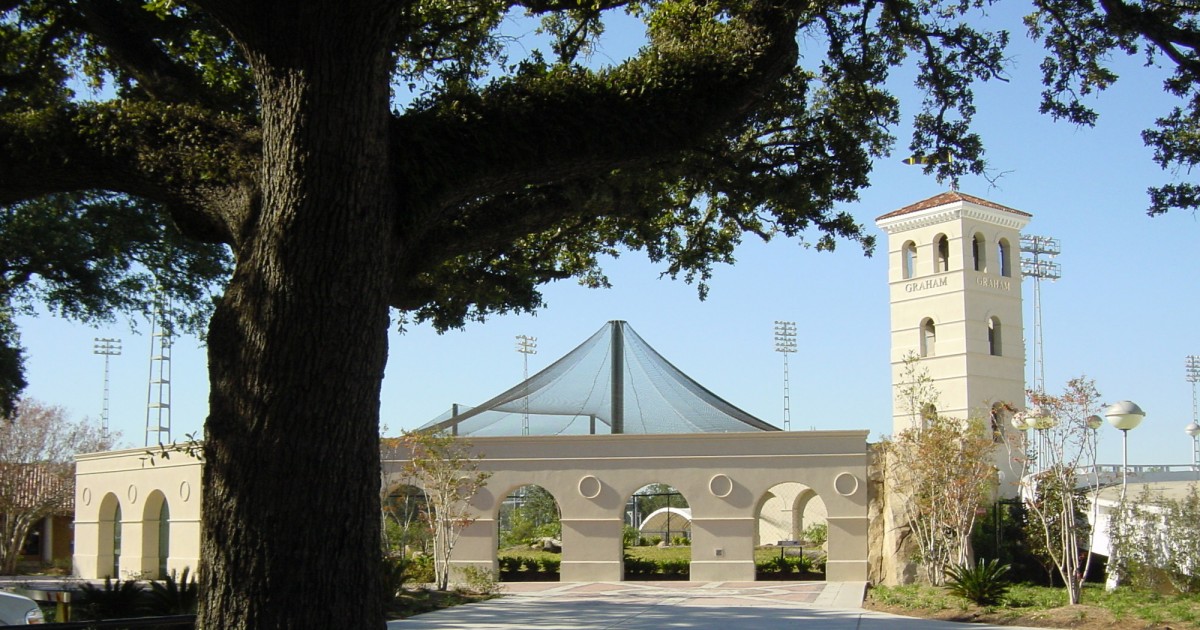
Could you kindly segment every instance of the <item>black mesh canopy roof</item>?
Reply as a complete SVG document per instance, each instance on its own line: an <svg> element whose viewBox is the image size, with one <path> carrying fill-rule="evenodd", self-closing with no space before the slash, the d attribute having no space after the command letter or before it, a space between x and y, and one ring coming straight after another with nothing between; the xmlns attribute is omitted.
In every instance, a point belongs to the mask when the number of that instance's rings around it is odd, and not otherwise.
<svg viewBox="0 0 1200 630"><path fill-rule="evenodd" d="M475 408L458 405L420 428L424 430L448 430L461 435L492 436L609 433L651 434L668 433L775 431L779 429L728 403L688 377L649 346L625 321L611 321L580 345L548 367L523 382Z"/></svg>

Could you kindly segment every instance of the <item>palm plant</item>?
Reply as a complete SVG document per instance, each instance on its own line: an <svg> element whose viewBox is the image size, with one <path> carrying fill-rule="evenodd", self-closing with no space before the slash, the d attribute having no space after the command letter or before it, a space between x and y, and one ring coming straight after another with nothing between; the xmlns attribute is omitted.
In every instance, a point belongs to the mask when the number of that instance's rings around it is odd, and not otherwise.
<svg viewBox="0 0 1200 630"><path fill-rule="evenodd" d="M1004 597L1010 586L1005 576L1010 569L1010 565L1002 565L995 559L985 563L982 559L974 566L966 565L953 565L946 570L947 588L952 594L971 601L981 606L992 606L998 604Z"/></svg>
<svg viewBox="0 0 1200 630"><path fill-rule="evenodd" d="M154 615L174 615L195 614L197 607L199 592L198 586L194 578L190 576L190 568L185 567L177 580L174 569L163 581L155 581L150 583L150 590L147 594L144 610L148 613Z"/></svg>

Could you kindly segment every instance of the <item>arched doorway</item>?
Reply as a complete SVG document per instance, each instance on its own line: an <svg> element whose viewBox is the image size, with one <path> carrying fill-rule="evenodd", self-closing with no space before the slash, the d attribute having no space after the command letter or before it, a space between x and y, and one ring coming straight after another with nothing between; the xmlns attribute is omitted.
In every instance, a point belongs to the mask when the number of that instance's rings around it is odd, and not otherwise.
<svg viewBox="0 0 1200 630"><path fill-rule="evenodd" d="M168 576L168 563L170 555L170 508L165 496L161 491L155 490L147 496L143 510L142 545L142 572L151 572L155 579L162 579Z"/></svg>
<svg viewBox="0 0 1200 630"><path fill-rule="evenodd" d="M418 487L406 484L398 484L391 487L381 502L381 527L385 553L390 561L398 583L394 585L396 591L405 580L420 583L434 582L432 559L432 535L427 518L427 503L424 492Z"/></svg>
<svg viewBox="0 0 1200 630"><path fill-rule="evenodd" d="M562 554L562 527L560 506L552 494L540 485L529 484L520 486L510 491L500 503L496 516L497 530L497 558L500 580L505 581L558 581L560 577Z"/></svg>
<svg viewBox="0 0 1200 630"><path fill-rule="evenodd" d="M760 499L757 511L756 572L757 579L810 579L824 573L828 527L828 511L823 500L811 487L798 482L784 482L772 486Z"/></svg>
<svg viewBox="0 0 1200 630"><path fill-rule="evenodd" d="M121 539L122 535L122 518L120 502L116 495L108 492L101 501L99 512L98 549L97 567L105 573L105 577L120 578Z"/></svg>
<svg viewBox="0 0 1200 630"><path fill-rule="evenodd" d="M689 579L692 556L691 541L691 518L690 505L685 496L672 486L664 483L652 483L643 486L631 494L625 502L624 564L623 575L625 580Z"/></svg>

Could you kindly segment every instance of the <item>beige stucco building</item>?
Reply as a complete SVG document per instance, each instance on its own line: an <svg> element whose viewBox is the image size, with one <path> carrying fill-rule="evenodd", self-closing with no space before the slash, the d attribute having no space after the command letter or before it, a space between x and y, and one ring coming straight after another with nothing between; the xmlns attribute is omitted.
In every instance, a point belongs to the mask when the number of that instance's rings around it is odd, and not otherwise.
<svg viewBox="0 0 1200 630"><path fill-rule="evenodd" d="M867 553L866 430L667 435L532 436L477 438L471 440L491 478L472 503L477 520L465 530L453 556L454 564L497 568L497 519L502 501L513 490L525 484L539 484L555 497L562 513L563 547L561 578L565 581L618 581L622 577L624 508L630 495L651 482L674 486L687 500L691 510L692 580L754 580L754 547L779 540L763 540L759 525L765 515L772 524L767 536L793 535L818 503L829 528L827 576L832 580L865 580ZM80 456L78 465L75 569L82 577L158 577L166 571L198 566L201 463L179 452L150 464L144 448ZM389 482L398 483L402 460L390 460L383 463Z"/></svg>
<svg viewBox="0 0 1200 630"><path fill-rule="evenodd" d="M201 502L201 463L184 452L171 452L168 457L152 456L143 448L88 454L77 457L74 572L85 578L160 578L188 567L194 572L199 563Z"/></svg>
<svg viewBox="0 0 1200 630"><path fill-rule="evenodd" d="M555 497L561 510L563 537L561 575L562 581L618 581L622 579L622 533L627 499L637 490L650 483L668 484L683 494L691 510L691 579L696 581L755 580L754 547L760 543L775 544L778 539L760 540L759 529L764 507L777 520L784 512L769 505L787 500L788 512L799 504L799 518L816 496L825 506L828 529L828 580L867 580L867 542L866 431L813 431L702 434L535 436L472 439L473 448L485 455L480 467L492 473L485 490L472 501L478 519L466 529L454 553L454 564L496 568L497 519L502 501L516 488L529 484L541 485ZM400 460L385 463L393 483L400 483Z"/></svg>
<svg viewBox="0 0 1200 630"><path fill-rule="evenodd" d="M986 417L997 402L1022 406L1025 397L1020 253L1020 229L1030 221L1030 214L958 192L948 192L878 217L876 224L888 234L888 274L891 323L891 360L894 389L902 383L905 356L918 355L940 391L938 413L957 418ZM897 396L893 410L893 429L898 432L913 426L918 419Z"/></svg>
<svg viewBox="0 0 1200 630"><path fill-rule="evenodd" d="M471 439L491 477L472 503L477 520L467 528L454 553L454 564L496 569L499 506L513 489L529 484L541 485L554 496L562 513L563 547L561 578L565 581L614 581L622 579L622 534L625 504L633 493L651 482L670 485L684 495L690 508L692 581L754 580L754 547L794 538L812 522L828 523L828 580L868 580L868 546L877 545L874 556L887 555L879 528L888 529L877 508L869 510L867 435L865 431L833 431L485 437ZM953 417L992 417L997 431L1006 430L999 409L1024 403L1024 362L1019 247L1021 230L1031 215L959 192L948 192L879 217L876 224L888 234L888 283L890 295L892 388L902 383L905 356L918 355L940 393L937 412ZM82 578L156 576L199 563L201 463L181 452L151 460L143 448L79 456L77 469L75 570ZM898 401L891 411L895 431L905 430L920 419ZM385 480L398 483L402 460L384 461Z"/></svg>

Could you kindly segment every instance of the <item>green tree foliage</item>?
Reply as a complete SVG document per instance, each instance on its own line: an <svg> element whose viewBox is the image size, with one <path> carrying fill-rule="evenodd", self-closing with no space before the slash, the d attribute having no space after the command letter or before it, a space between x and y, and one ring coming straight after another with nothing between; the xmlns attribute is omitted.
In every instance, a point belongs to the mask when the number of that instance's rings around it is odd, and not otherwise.
<svg viewBox="0 0 1200 630"><path fill-rule="evenodd" d="M834 210L867 184L872 160L891 151L901 103L886 87L893 67L915 63L923 95L908 148L915 153L953 152L956 162L926 165L944 177L983 170L982 141L972 132L973 82L1001 76L1007 33L980 32L969 24L984 0L868 3L686 0L457 2L372 0L77 0L9 0L0 4L0 202L16 219L39 216L61 229L35 232L31 242L59 255L28 288L41 292L72 251L86 270L100 270L113 255L153 242L158 256L173 256L171 228L218 269L227 245L236 263L208 326L210 397L206 426L200 624L218 627L381 626L381 611L357 605L378 595L379 505L378 405L392 308L403 321L427 321L446 329L491 313L538 308L541 284L567 278L603 287L602 257L626 250L642 250L668 274L698 283L702 296L714 265L731 262L742 238L797 237L829 250L841 239L872 249L873 241L850 215ZM618 17L644 24L646 43L628 58L589 57ZM540 24L545 44L513 38L503 26L522 20ZM58 311L89 313L87 304L40 296ZM88 229L56 251L51 241L82 220ZM139 273L136 263L100 284L117 286ZM196 274L190 286L203 287L221 276ZM93 252L89 238L119 246ZM294 572L295 556L306 557L307 572Z"/></svg>
<svg viewBox="0 0 1200 630"><path fill-rule="evenodd" d="M526 545L545 537L561 539L561 513L553 495L539 485L526 485L515 490L502 505L499 516L500 526L499 544L503 547Z"/></svg>
<svg viewBox="0 0 1200 630"><path fill-rule="evenodd" d="M16 409L21 393L27 385L24 368L24 352L20 344L20 333L12 317L12 309L6 304L0 303L0 420L11 418Z"/></svg>
<svg viewBox="0 0 1200 630"><path fill-rule="evenodd" d="M1180 98L1181 103L1157 119L1154 128L1143 131L1143 140L1155 151L1154 160L1165 169L1188 174L1200 161L1200 144L1195 139L1200 120L1200 6L1193 2L1167 2L1160 0L1034 0L1035 11L1024 19L1030 35L1041 40L1049 53L1042 64L1044 89L1041 109L1052 116L1079 124L1094 125L1099 117L1086 102L1087 98L1110 87L1119 78L1109 65L1117 54L1144 55L1147 63L1164 62L1174 66L1175 72L1164 83L1164 90ZM1161 214L1173 208L1200 209L1200 186L1192 182L1182 181L1150 188L1149 215Z"/></svg>
<svg viewBox="0 0 1200 630"><path fill-rule="evenodd" d="M52 194L0 207L0 395L12 402L24 387L23 355L12 317L13 313L34 314L39 304L56 315L91 324L110 322L119 314L151 316L157 289L168 308L165 322L182 332L202 332L213 309L213 293L219 291L229 273L231 262L227 247L185 239L153 202L134 200L125 195L88 192Z"/></svg>

